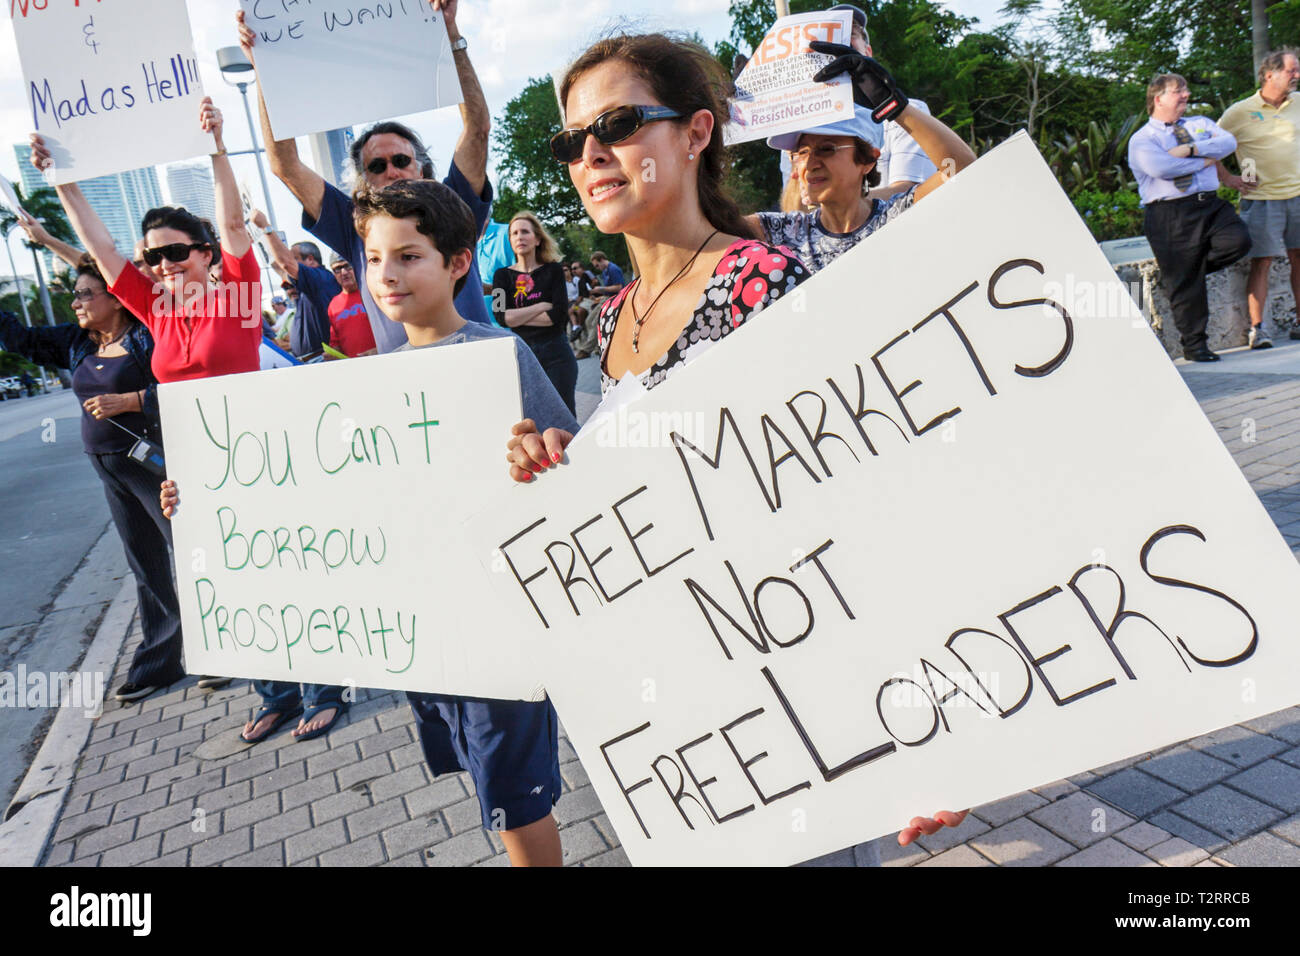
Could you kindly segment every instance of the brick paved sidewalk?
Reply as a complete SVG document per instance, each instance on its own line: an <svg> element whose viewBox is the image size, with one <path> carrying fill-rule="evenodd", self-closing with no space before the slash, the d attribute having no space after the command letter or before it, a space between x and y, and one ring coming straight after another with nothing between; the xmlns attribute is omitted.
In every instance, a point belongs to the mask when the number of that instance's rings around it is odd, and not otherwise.
<svg viewBox="0 0 1300 956"><path fill-rule="evenodd" d="M507 861L499 838L482 830L471 783L466 773L429 780L405 698L396 692L362 691L345 722L325 738L296 744L285 726L269 741L219 760L196 759L196 745L237 732L259 700L245 681L207 696L189 680L135 706L108 705L92 734L44 860L45 865L504 865ZM1036 865L1143 866L1300 865L1300 706L974 809L964 824L901 849L891 836L813 861L816 866L865 864L940 866ZM1221 369L1184 368L1186 380L1294 551L1300 550L1300 347L1294 345L1252 366L1259 354L1226 355ZM624 865L628 862L573 750L562 737L561 755L565 792L557 808L566 865ZM121 682L139 634L133 630L110 688Z"/></svg>

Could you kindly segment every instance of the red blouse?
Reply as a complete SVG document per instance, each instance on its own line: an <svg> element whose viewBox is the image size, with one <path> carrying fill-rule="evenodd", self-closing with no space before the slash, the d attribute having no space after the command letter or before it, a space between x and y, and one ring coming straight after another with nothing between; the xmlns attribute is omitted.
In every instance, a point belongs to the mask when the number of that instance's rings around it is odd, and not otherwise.
<svg viewBox="0 0 1300 956"><path fill-rule="evenodd" d="M147 326L155 341L152 363L153 373L160 383L188 380L258 370L262 331L260 270L252 247L239 259L222 250L223 283L208 286L208 295L189 304L183 317L176 314L167 288L128 263L108 290Z"/></svg>

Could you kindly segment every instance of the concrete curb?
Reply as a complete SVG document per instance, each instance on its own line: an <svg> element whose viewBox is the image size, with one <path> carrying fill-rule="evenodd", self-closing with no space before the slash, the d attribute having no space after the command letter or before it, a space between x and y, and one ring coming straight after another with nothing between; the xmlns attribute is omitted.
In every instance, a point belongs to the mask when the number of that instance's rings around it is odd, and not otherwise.
<svg viewBox="0 0 1300 956"><path fill-rule="evenodd" d="M104 704L100 700L100 706L92 716L76 708L60 708L38 753L5 813L0 828L0 865L30 867L39 865L66 801L77 765ZM128 576L106 613L79 668L82 673L102 673L110 676L127 637L136 609L136 585L133 577Z"/></svg>

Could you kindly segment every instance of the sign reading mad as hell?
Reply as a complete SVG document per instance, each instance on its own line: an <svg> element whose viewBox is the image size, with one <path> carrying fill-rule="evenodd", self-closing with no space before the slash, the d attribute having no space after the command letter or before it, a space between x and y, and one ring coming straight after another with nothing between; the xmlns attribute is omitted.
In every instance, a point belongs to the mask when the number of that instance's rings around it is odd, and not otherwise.
<svg viewBox="0 0 1300 956"><path fill-rule="evenodd" d="M23 100L30 113L32 131L42 135L55 163L45 175L52 186L213 152L213 138L199 128L199 106L203 95L185 2L156 3L151 0L113 0L91 4L47 3L36 0L11 0L11 13L23 74Z"/></svg>

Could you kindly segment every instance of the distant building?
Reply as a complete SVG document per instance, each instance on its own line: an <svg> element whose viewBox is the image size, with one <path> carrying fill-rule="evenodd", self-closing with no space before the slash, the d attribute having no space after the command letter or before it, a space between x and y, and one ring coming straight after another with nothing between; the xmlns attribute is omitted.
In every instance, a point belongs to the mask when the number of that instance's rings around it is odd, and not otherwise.
<svg viewBox="0 0 1300 956"><path fill-rule="evenodd" d="M320 175L347 194L351 193L351 180L350 150L355 137L351 128L341 128L312 134L308 137L313 157L313 166Z"/></svg>
<svg viewBox="0 0 1300 956"><path fill-rule="evenodd" d="M135 242L142 237L139 227L144 214L148 209L164 205L155 167L145 168L84 180L78 183L90 206L105 224L119 252L129 258L133 255ZM31 147L26 144L16 144L14 148L17 156L24 192L29 193L48 185L30 162ZM47 270L51 267L51 256L46 252Z"/></svg>
<svg viewBox="0 0 1300 956"><path fill-rule="evenodd" d="M214 184L210 162L170 164L165 169L167 182L172 204L182 206L196 215L216 223Z"/></svg>

